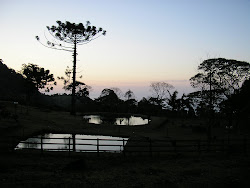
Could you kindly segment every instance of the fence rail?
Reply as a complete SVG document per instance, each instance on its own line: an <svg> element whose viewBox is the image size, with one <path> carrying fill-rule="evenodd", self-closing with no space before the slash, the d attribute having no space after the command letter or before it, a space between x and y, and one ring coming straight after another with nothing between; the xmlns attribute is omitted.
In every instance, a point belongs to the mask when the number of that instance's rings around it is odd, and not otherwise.
<svg viewBox="0 0 250 188"><path fill-rule="evenodd" d="M123 153L124 155L134 153L148 153L151 155L154 153L177 153L196 152L200 154L203 152L226 152L243 153L247 154L249 148L249 144L247 138L241 139L219 139L210 141L206 140L158 140L141 137L142 138L119 139L81 139L72 137L64 138L54 138L34 137L24 141L19 142L15 149L38 149L42 151L59 151L78 152L97 152L98 154L101 152L112 152Z"/></svg>
<svg viewBox="0 0 250 188"><path fill-rule="evenodd" d="M128 139L102 139L98 138L94 139L90 138L76 138L73 136L71 137L56 138L36 137L32 137L28 139L25 141L20 141L18 145L17 145L15 149L32 149L41 150L41 152L46 151L54 151L83 152L98 152L96 153L103 152L122 152L125 146Z"/></svg>

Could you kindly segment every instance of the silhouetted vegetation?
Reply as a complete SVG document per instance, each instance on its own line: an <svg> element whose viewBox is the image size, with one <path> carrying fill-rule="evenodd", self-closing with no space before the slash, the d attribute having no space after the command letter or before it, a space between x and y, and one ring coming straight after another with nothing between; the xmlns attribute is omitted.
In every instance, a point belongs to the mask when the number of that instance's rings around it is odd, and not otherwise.
<svg viewBox="0 0 250 188"><path fill-rule="evenodd" d="M199 90L196 96L199 97L202 104L207 105L209 109L213 111L218 108L220 103L226 99L227 99L233 94L240 88L242 83L250 77L250 64L246 62L221 58L216 59L209 59L202 62L198 67L199 73L189 79L191 84L194 88L198 88Z"/></svg>
<svg viewBox="0 0 250 188"><path fill-rule="evenodd" d="M15 71L15 70L8 68L4 63L3 65L3 60L0 60L0 100L9 100L23 102L26 100L27 90L26 86L27 86L28 83L27 82L23 76Z"/></svg>
<svg viewBox="0 0 250 188"><path fill-rule="evenodd" d="M233 121L236 121L235 125L234 123L234 128L237 129L239 128L239 124L241 120L243 122L242 125L243 126L247 126L245 125L249 124L250 104L250 80L245 80L241 88L235 91L227 100L223 101L220 105L221 113L227 117L228 122L227 126L229 127L233 127Z"/></svg>
<svg viewBox="0 0 250 188"><path fill-rule="evenodd" d="M119 99L115 92L113 91L115 90L109 89L104 89L101 93L100 97L96 99L96 102L100 105L100 109L102 109L102 111L117 112L118 112L118 108L120 103L121 103L121 99Z"/></svg>
<svg viewBox="0 0 250 188"><path fill-rule="evenodd" d="M48 91L53 90L53 85L57 85L56 84L53 74L50 74L50 71L38 66L39 65L31 64L29 63L28 65L24 64L23 63L21 72L28 84L28 86L26 87L30 88L30 89L35 87L37 91L40 89L45 89L46 92L50 92ZM52 82L52 85L50 83Z"/></svg>
<svg viewBox="0 0 250 188"><path fill-rule="evenodd" d="M59 94L49 95L40 93L35 83L30 82L36 92L35 107L30 107L31 114L22 114L22 108L17 109L13 102L0 102L0 132L3 136L0 145L5 152L0 161L1 181L4 185L20 185L35 186L39 184L43 186L59 185L97 187L118 187L122 186L127 187L152 187L156 185L163 188L168 185L174 187L192 185L213 186L222 185L239 187L250 184L245 178L249 176L249 157L245 157L249 149L248 137L249 131L249 117L250 111L249 107L250 81L243 76L238 88L234 88L232 93L225 96L221 91L214 89L212 82L212 75L210 75L207 87L192 93L184 94L179 98L177 89L171 92L169 88L161 93L161 88L150 97L137 101L133 91L129 90L124 93L118 88L105 88L97 99L89 98L89 90L84 83L79 83L76 92L76 112L83 114L93 114L97 113L104 114L101 118L105 125L96 125L86 123L81 116L70 116L67 111L71 111L71 94ZM70 152L66 154L62 152L38 151L25 150L12 151L21 138L14 139L13 135L21 135L23 139L41 132L46 133L91 134L116 135L125 135L129 137L131 148L136 151L129 154L129 150L120 154L104 152L98 155L91 153L86 154ZM26 89L28 81L20 74L10 69L1 62L0 77L3 83L0 87L2 100L19 100L19 94L26 96ZM144 114L152 120L147 126L117 126L113 125L116 120L117 114L127 117L128 113L135 114ZM65 89L69 91L72 87L71 82L65 82ZM17 110L19 115L18 122L13 118ZM162 149L172 149L168 153L161 153ZM211 140L204 140L210 131ZM187 147L191 149L193 153L187 153ZM66 137L65 143L70 143ZM136 178L131 181L131 175ZM3 86L8 87L5 91ZM241 140L240 145L237 140ZM191 140L195 144L190 144ZM113 182L118 182L115 186ZM146 145L141 144L145 141ZM7 76L8 80L3 76ZM215 179L215 183L211 183Z"/></svg>
<svg viewBox="0 0 250 188"><path fill-rule="evenodd" d="M230 103L230 99L240 88L242 83L250 77L250 64L246 62L221 58L216 59L209 59L202 62L198 67L199 73L194 76L190 79L191 85L195 88L199 88L198 92L195 92L193 96L195 96L197 100L197 109L198 115L208 117L208 127L207 132L209 141L212 137L211 132L212 127L216 124L215 119L215 113L221 111L220 106L225 101L229 101L225 103ZM228 106L228 107L226 111L230 111L226 114L229 121L228 127L233 127L232 123L233 121L233 109Z"/></svg>
<svg viewBox="0 0 250 188"><path fill-rule="evenodd" d="M91 86L89 86L82 82L76 80L75 83L75 92L77 99L82 100L84 98L89 97L89 93L91 89ZM65 71L65 78L64 76L58 77L59 80L63 80L64 85L63 89L66 91L70 91L72 94L73 87L73 83L71 82L72 74L73 71L67 67L67 69ZM81 75L80 78L82 77Z"/></svg>
<svg viewBox="0 0 250 188"><path fill-rule="evenodd" d="M151 101L157 105L162 106L160 107L164 107L164 103L167 99L167 98L170 94L170 90L174 88L172 85L165 82L154 82L150 84L150 88L153 95L153 97L151 97Z"/></svg>
<svg viewBox="0 0 250 188"><path fill-rule="evenodd" d="M59 43L55 42L47 41L47 45L44 46L54 49L68 51L73 53L73 67L72 71L73 75L72 80L72 104L71 115L75 115L76 111L75 107L76 99L75 100L76 94L76 88L77 84L76 79L76 65L77 49L77 45L87 44L88 43L97 38L101 35L105 35L106 31L101 28L96 29L96 26L91 26L89 21L86 22L86 26L82 23L77 24L67 21L64 23L60 21L57 21L58 26L50 26L52 27L47 26L47 28L49 32ZM37 35L36 38L39 42L40 39ZM61 42L65 43L62 46Z"/></svg>
<svg viewBox="0 0 250 188"><path fill-rule="evenodd" d="M157 82L151 83L150 87L152 92L152 96L137 101L133 91L129 90L124 93L118 88L107 88L103 90L98 98L92 100L89 96L91 87L80 81L75 81L76 91L76 110L83 113L88 112L104 112L127 113L137 113L149 115L173 116L186 117L209 117L214 119L215 116L227 117L229 126L237 119L241 119L247 116L249 110L248 106L249 102L248 95L249 79L249 63L219 58L215 59L206 60L199 65L198 69L200 72L190 79L192 87L198 88L198 91L190 93L186 95L184 93L179 99L177 90L171 91L174 87L168 83L162 82ZM46 85L49 83L56 84L53 75L50 71L33 64L23 65L22 72L25 77L4 65L1 60L1 78L2 82L1 93L1 99L6 100L17 99L25 101L31 90L38 93L38 89L44 88L49 91L54 88ZM57 94L49 96L44 94L39 94L39 101L36 102L41 106L53 109L71 111L72 94ZM59 77L64 83L64 89L72 92L73 84L70 80L73 72L69 67L65 73L65 77ZM215 122L208 124L217 124Z"/></svg>

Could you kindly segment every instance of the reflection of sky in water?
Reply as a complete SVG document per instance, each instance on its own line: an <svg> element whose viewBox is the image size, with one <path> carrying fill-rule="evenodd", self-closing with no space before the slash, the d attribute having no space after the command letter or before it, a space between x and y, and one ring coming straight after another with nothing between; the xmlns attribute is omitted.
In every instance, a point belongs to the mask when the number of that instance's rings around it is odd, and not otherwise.
<svg viewBox="0 0 250 188"><path fill-rule="evenodd" d="M97 147L97 139L101 139L99 141L99 151L103 150L107 150L119 152L123 150L123 138L126 145L128 138L115 137L107 136L84 135L77 135L75 136L76 142L76 151L79 152L84 150L95 151L96 153ZM72 151L73 147L73 142L72 135L70 134L45 134L42 139L43 145L43 149L46 150L68 150L69 148L69 142L71 143L70 148ZM38 138L29 138L22 143L22 142L17 145L15 149L22 149L26 148L41 149L41 135L40 135L36 137ZM111 146L104 146L106 145L113 145Z"/></svg>
<svg viewBox="0 0 250 188"><path fill-rule="evenodd" d="M144 119L140 117L136 117L132 116L129 118L116 118L116 120L115 124L118 125L143 125L148 124L149 120L148 122L148 119Z"/></svg>
<svg viewBox="0 0 250 188"><path fill-rule="evenodd" d="M141 118L143 117L137 117L131 116L128 118L113 118L115 119L114 124L117 125L143 125L148 124L150 120L146 119ZM84 116L83 117L83 118L86 122L96 124L100 124L104 122L102 121L100 116L98 115L86 115Z"/></svg>
<svg viewBox="0 0 250 188"><path fill-rule="evenodd" d="M101 120L99 115L86 115L82 117L84 118L83 119L87 121L85 122L96 124L101 124L102 122L102 120Z"/></svg>

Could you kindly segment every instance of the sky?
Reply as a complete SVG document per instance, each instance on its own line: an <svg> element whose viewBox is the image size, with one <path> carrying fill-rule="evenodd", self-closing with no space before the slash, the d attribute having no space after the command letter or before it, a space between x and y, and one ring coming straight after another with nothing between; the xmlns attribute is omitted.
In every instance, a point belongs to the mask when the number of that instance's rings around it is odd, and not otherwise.
<svg viewBox="0 0 250 188"><path fill-rule="evenodd" d="M151 82L163 81L172 84L179 93L179 95L193 91L188 80L196 74L198 65L205 59L219 57L250 62L250 0L42 0L0 0L0 57L8 67L20 71L22 64L33 63L50 70L56 76L63 76L66 68L72 66L73 58L71 52L52 50L41 45L34 37L38 35L42 41L46 41L45 36L49 36L46 26L56 25L56 20L78 23L85 23L89 20L92 25L103 28L107 34L85 45L79 46L77 60L77 77L82 76L80 80L92 87L91 97L96 99L104 88L119 87L124 93L130 88L138 99L152 95L149 86ZM58 84L52 93L63 93L62 84L59 80Z"/></svg>

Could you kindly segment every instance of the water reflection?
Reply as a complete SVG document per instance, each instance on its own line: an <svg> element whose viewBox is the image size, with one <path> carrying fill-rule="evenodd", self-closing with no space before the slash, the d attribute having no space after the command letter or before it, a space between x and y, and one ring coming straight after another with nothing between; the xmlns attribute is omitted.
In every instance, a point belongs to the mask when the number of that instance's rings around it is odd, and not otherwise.
<svg viewBox="0 0 250 188"><path fill-rule="evenodd" d="M107 136L91 135L77 135L73 136L70 134L48 134L44 135L38 135L37 137L31 138L26 139L28 140L22 141L17 145L15 149L39 149L43 148L44 150L65 151L88 152L97 152L97 150L101 152L120 152L123 150L123 146L125 146L127 142L128 138L116 137Z"/></svg>
<svg viewBox="0 0 250 188"><path fill-rule="evenodd" d="M83 119L85 122L97 124L102 124L102 121L99 115L86 115L82 117L84 118Z"/></svg>
<svg viewBox="0 0 250 188"><path fill-rule="evenodd" d="M84 117L83 115L83 120L88 123L99 124L103 124L108 123L106 124L123 125L127 125L131 126L138 125L144 125L148 124L150 120L145 118L132 116L128 117L113 117L109 116L91 115L85 115Z"/></svg>
<svg viewBox="0 0 250 188"><path fill-rule="evenodd" d="M27 139L27 142L25 143L21 143L24 148L38 148L40 144L39 145L39 140L41 139L35 138L31 138Z"/></svg>

